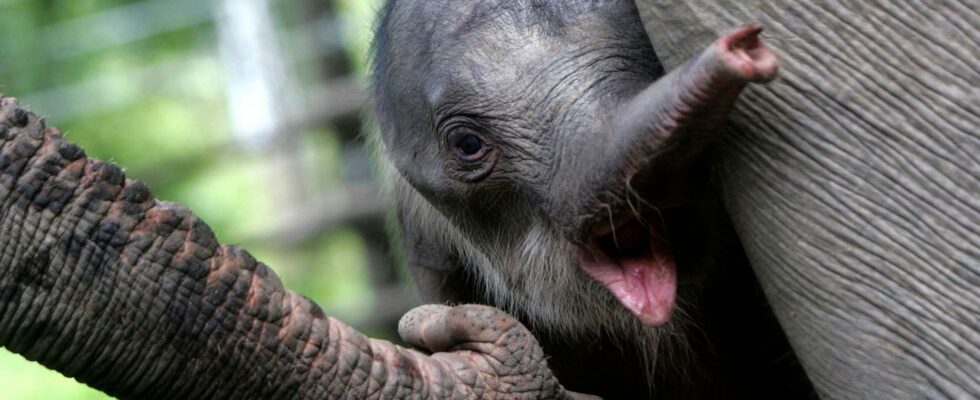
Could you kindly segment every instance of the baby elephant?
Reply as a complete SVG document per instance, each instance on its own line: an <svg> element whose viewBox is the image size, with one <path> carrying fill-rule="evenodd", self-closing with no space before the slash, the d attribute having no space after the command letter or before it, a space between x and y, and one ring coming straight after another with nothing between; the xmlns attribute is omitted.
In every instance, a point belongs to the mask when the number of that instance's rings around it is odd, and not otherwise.
<svg viewBox="0 0 980 400"><path fill-rule="evenodd" d="M664 75L632 0L562 0L390 0L384 5L377 28L374 59L374 92L382 158L387 167L407 260L423 295L432 302L488 304L506 310L526 325L542 343L553 371L566 388L613 398L734 398L768 382L760 374L739 372L755 364L774 365L766 356L791 354L746 269L734 280L729 264L743 265L741 254L717 250L725 218L708 214L702 200L706 174L699 157L720 135L728 112L747 83L772 81L778 71L778 59L760 40L761 25L748 24L729 32L678 69ZM763 353L741 339L776 343ZM441 343L431 351L451 349L453 343Z"/></svg>

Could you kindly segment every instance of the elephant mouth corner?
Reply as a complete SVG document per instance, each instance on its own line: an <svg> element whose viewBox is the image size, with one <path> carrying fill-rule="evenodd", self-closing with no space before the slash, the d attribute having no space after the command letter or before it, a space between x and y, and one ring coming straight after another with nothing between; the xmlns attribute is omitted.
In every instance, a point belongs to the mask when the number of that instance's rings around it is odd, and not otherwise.
<svg viewBox="0 0 980 400"><path fill-rule="evenodd" d="M677 270L673 255L662 224L648 222L657 220L630 213L594 229L584 246L580 247L579 263L586 273L607 288L623 305L646 325L659 327L668 321L674 309L677 287Z"/></svg>

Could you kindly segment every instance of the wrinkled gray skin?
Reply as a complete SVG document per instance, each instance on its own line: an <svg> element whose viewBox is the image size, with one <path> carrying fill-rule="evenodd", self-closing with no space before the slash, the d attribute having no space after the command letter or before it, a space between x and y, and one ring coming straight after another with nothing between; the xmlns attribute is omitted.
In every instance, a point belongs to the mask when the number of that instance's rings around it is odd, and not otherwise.
<svg viewBox="0 0 980 400"><path fill-rule="evenodd" d="M13 98L0 96L0 345L114 396L125 399L507 399L570 398L550 372L540 347L521 324L498 310L483 306L429 306L414 310L403 318L399 331L407 343L438 353L433 356L366 337L327 315L308 299L286 290L272 272L241 249L219 245L208 227L182 206L155 200L143 184L127 179L118 167L88 158L80 148L64 140L57 129L46 127L43 120L19 107Z"/></svg>
<svg viewBox="0 0 980 400"><path fill-rule="evenodd" d="M777 65L775 57L757 38L759 27L748 26L722 36L698 56L664 76L632 1L552 1L516 0L455 1L387 1L376 32L374 83L382 160L386 160L408 263L424 295L434 302L491 304L520 318L544 344L552 368L566 387L612 398L666 398L801 397L809 388L774 323L766 322L767 307L754 295L751 274L736 272L740 255L716 251L726 218L704 213L704 174L697 159L720 134L726 115L744 86L773 79ZM667 322L644 323L583 267L583 255L614 258L618 252L673 259L678 269L677 305ZM609 250L595 233L626 218L641 221L644 240L627 245L624 233Z"/></svg>
<svg viewBox="0 0 980 400"><path fill-rule="evenodd" d="M762 90L747 90L731 117L732 130L724 136L719 170L726 203L751 262L794 349L821 396L836 399L963 399L980 397L980 109L980 8L975 1L877 2L739 1L696 1L639 0L639 4L658 54L670 69L727 30L732 21L755 20L766 26L769 43L779 51L783 67L780 79Z"/></svg>

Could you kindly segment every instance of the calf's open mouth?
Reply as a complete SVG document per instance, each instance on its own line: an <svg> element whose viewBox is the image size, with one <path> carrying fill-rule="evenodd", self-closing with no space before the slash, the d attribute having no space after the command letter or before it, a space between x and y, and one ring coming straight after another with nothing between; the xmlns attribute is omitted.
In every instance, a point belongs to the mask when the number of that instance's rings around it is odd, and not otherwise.
<svg viewBox="0 0 980 400"><path fill-rule="evenodd" d="M628 215L595 230L580 253L580 264L590 276L607 287L620 302L646 325L658 326L667 322L674 308L677 285L677 269L662 224L646 222L658 220L646 218L642 220L634 215Z"/></svg>

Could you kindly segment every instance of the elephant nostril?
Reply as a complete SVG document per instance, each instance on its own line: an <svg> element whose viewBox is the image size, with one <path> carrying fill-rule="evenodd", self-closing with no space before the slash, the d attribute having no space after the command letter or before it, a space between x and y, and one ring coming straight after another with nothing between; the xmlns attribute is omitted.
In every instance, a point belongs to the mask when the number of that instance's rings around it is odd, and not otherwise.
<svg viewBox="0 0 980 400"><path fill-rule="evenodd" d="M763 46L758 36L763 30L762 26L757 24L749 24L739 29L734 33L732 35L727 50L736 51L740 50L747 51L755 50Z"/></svg>
<svg viewBox="0 0 980 400"><path fill-rule="evenodd" d="M722 60L726 61L733 72L741 79L748 81L764 82L774 79L778 70L778 60L774 53L763 43L759 36L763 28L758 24L748 24L733 31L720 39Z"/></svg>

